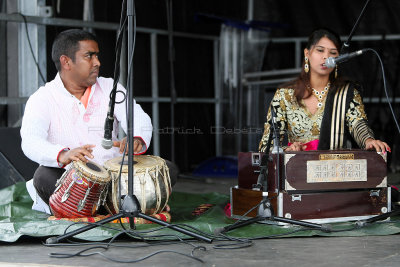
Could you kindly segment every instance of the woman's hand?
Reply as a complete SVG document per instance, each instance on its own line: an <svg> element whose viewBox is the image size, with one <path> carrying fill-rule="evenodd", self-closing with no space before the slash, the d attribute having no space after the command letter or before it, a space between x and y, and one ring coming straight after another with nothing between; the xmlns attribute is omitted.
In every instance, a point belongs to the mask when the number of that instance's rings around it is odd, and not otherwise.
<svg viewBox="0 0 400 267"><path fill-rule="evenodd" d="M391 150L387 143L379 140L371 139L373 138L368 138L365 143L365 148L366 150L370 150L374 149L378 152L382 152L385 153L386 151L391 152Z"/></svg>
<svg viewBox="0 0 400 267"><path fill-rule="evenodd" d="M289 147L284 150L287 151L303 151L305 150L307 146L300 142L293 142Z"/></svg>

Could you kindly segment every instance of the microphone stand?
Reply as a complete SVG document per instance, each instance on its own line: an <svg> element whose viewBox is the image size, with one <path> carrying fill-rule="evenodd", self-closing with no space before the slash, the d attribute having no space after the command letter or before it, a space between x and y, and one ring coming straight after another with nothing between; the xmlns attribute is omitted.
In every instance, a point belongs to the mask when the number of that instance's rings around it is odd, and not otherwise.
<svg viewBox="0 0 400 267"><path fill-rule="evenodd" d="M355 31L359 24L363 16L368 5L370 1L371 0L367 0L357 20L350 33L346 42L344 42L342 47L340 53L344 53L349 47L350 46L350 42L353 36Z"/></svg>
<svg viewBox="0 0 400 267"><path fill-rule="evenodd" d="M217 233L224 233L256 222L267 221L267 220L281 222L317 229L326 232L331 232L331 225L324 225L281 217L275 216L268 195L268 163L273 162L273 158L269 154L272 138L274 139L274 147L271 154L276 154L276 164L275 179L277 179L277 186L278 194L279 196L280 182L279 184L280 176L280 155L284 153L280 146L279 135L279 129L277 125L276 113L273 106L271 104L271 111L272 117L270 124L272 127L272 132L269 137L266 149L266 153L263 155L260 166L260 174L257 181L257 184L253 186L253 190L260 190L261 186L263 191L262 194L264 200L261 201L257 211L257 216L253 218L247 219L219 229L214 232Z"/></svg>
<svg viewBox="0 0 400 267"><path fill-rule="evenodd" d="M105 219L101 220L95 224L90 224L60 236L48 238L45 244L54 244L71 237L115 220L125 217L129 217L131 229L134 229L134 218L138 217L169 228L197 239L206 242L211 243L212 239L209 238L175 225L173 225L142 213L141 210L140 204L137 198L134 194L133 163L133 129L134 111L133 107L134 103L133 98L133 72L130 60L133 60L133 49L134 45L132 33L134 33L135 28L133 27L134 7L134 0L128 0L127 3L128 31L128 55L129 59L127 91L128 113L128 152L128 195L125 196L122 203L122 207L118 213Z"/></svg>
<svg viewBox="0 0 400 267"><path fill-rule="evenodd" d="M170 87L171 100L170 105L170 116L171 122L170 122L172 133L170 136L171 156L171 161L174 162L175 160L175 129L174 131L175 123L175 108L177 95L175 85L174 63L175 61L175 52L173 40L173 25L172 0L166 0L167 17L168 37L168 57L169 61Z"/></svg>

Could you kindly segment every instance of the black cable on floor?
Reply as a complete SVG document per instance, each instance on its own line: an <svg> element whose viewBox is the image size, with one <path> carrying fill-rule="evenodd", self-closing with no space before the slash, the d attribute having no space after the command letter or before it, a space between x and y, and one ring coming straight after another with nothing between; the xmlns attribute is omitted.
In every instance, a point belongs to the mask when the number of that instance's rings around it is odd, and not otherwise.
<svg viewBox="0 0 400 267"><path fill-rule="evenodd" d="M49 256L55 258L69 258L78 256L82 257L86 257L96 255L102 256L104 258L114 262L123 263L137 263L154 256L163 253L171 253L181 255L200 262L203 263L205 262L201 259L194 256L193 255L193 251L192 251L191 255L180 252L171 250L160 250L152 253L140 258L136 259L127 260L123 260L113 257L108 256L102 252L95 252L84 254L84 252L94 249L98 249L99 248L103 249L107 251L109 247L107 246L94 246L96 247L91 247L72 254L66 253L50 253Z"/></svg>

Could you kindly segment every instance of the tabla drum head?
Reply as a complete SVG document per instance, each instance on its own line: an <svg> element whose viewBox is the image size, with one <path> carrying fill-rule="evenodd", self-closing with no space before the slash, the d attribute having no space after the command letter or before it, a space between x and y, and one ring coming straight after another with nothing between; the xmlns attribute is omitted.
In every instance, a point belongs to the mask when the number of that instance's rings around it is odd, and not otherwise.
<svg viewBox="0 0 400 267"><path fill-rule="evenodd" d="M109 172L104 168L100 165L92 161L88 161L87 163L80 161L74 161L73 164L74 168L75 168L81 172L88 179L94 180L101 183L106 183L110 181L111 179Z"/></svg>
<svg viewBox="0 0 400 267"><path fill-rule="evenodd" d="M165 161L161 158L157 156L149 155L135 155L133 159L134 169L136 168L138 170L142 169L151 168L158 165L161 166L165 165ZM109 160L104 163L104 168L105 168L110 171L115 172L119 172L121 163L122 163L122 156L121 156ZM122 169L122 173L127 173L128 171L128 159L126 155L124 158Z"/></svg>

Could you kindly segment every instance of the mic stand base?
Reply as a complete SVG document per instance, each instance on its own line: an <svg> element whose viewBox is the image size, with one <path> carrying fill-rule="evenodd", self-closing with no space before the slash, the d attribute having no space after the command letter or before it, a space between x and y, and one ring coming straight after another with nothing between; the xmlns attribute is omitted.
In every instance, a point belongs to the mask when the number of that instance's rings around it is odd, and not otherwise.
<svg viewBox="0 0 400 267"><path fill-rule="evenodd" d="M124 199L122 206L123 209L119 213L99 221L94 224L90 224L78 229L72 231L63 235L46 239L46 244L54 244L58 243L63 240L74 236L81 233L85 232L94 228L124 217L129 217L131 226L132 226L134 221L134 217L142 218L144 219L160 225L165 226L179 232L195 238L201 241L204 241L208 243L212 243L212 239L190 231L175 225L172 225L168 223L163 221L147 215L140 212L140 205L136 197L127 195Z"/></svg>
<svg viewBox="0 0 400 267"><path fill-rule="evenodd" d="M382 220L384 220L390 217L395 216L400 214L400 208L397 208L389 212L379 215L377 215L363 221L360 222L364 223L368 223L367 224Z"/></svg>
<svg viewBox="0 0 400 267"><path fill-rule="evenodd" d="M258 215L257 216L226 227L224 229L221 233L223 233L242 227L256 222L267 221L274 221L292 224L311 228L318 229L324 232L330 232L331 230L331 226L329 225L316 224L314 223L303 221L274 216L271 211L270 208L262 208L263 205L261 205L258 211Z"/></svg>

